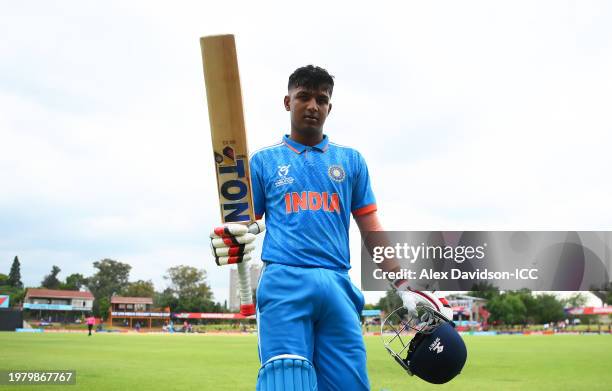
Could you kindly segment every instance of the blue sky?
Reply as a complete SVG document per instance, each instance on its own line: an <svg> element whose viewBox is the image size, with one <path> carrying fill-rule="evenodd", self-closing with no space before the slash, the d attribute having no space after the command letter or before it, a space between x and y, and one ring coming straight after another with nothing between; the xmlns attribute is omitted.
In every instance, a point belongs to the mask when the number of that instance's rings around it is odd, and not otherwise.
<svg viewBox="0 0 612 391"><path fill-rule="evenodd" d="M228 270L216 268L209 257L207 234L218 218L198 37L209 34L234 33L237 37L249 140L252 150L277 142L288 129L288 116L281 106L288 75L297 67L312 62L328 68L336 77L332 111L325 129L333 141L360 149L368 162L383 224L394 230L551 229L610 230L612 185L608 181L612 140L612 40L612 8L606 1L428 2L356 2L350 7L328 2L230 2L208 6L203 2L175 2L171 6L137 1L119 2L41 1L0 5L0 182L0 271L7 271L15 254L20 256L24 283L35 286L55 263L62 268L62 277L74 272L92 274L92 262L107 257L132 264L132 279L150 279L162 290L165 269L181 263L205 268L218 301L227 298ZM352 226L353 279L359 284L359 240Z"/></svg>

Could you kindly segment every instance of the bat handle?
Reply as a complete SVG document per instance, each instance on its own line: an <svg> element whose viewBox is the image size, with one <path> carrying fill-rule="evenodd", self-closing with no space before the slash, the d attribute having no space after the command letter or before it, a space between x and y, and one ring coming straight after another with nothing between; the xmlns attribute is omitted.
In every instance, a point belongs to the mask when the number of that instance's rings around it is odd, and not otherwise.
<svg viewBox="0 0 612 391"><path fill-rule="evenodd" d="M250 279L246 262L242 262L237 264L238 270L239 285L240 295L240 313L245 316L255 315L255 306L253 302L252 295L252 290L251 286Z"/></svg>

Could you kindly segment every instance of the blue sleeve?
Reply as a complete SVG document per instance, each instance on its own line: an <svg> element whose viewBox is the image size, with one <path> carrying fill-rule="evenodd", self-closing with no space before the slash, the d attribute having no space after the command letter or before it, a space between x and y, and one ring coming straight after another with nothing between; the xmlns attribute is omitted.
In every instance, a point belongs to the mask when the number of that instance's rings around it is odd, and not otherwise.
<svg viewBox="0 0 612 391"><path fill-rule="evenodd" d="M252 188L252 192L254 204L254 209L257 219L260 219L265 213L265 188L263 178L263 168L262 161L259 154L252 155L250 162L250 168Z"/></svg>
<svg viewBox="0 0 612 391"><path fill-rule="evenodd" d="M351 205L351 211L354 216L358 216L373 212L377 210L375 197L371 187L370 179L367 165L364 158L358 152L357 155L355 171L353 182Z"/></svg>

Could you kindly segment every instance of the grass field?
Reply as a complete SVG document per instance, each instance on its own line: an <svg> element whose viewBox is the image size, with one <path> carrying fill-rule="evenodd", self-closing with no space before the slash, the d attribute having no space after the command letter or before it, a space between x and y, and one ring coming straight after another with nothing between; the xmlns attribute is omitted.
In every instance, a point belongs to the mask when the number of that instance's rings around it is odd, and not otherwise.
<svg viewBox="0 0 612 391"><path fill-rule="evenodd" d="M84 334L25 334L0 332L0 369L75 369L77 373L77 386L0 386L2 390L56 390L60 389L97 391L128 390L205 390L224 391L253 390L258 367L256 336L171 335L99 334L89 337ZM465 390L612 390L612 335L555 335L551 336L476 336L465 338L468 349L468 361L462 374L452 382L442 386L428 385L419 379L407 376L385 351L378 337L366 337L368 356L368 366L372 390L377 391L382 389L391 391L440 389Z"/></svg>

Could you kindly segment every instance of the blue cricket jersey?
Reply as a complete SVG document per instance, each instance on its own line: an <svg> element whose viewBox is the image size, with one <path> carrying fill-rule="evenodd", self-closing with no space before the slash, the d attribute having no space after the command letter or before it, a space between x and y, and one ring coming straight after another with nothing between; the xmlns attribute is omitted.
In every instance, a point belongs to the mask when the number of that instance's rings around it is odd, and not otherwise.
<svg viewBox="0 0 612 391"><path fill-rule="evenodd" d="M354 149L330 143L326 135L318 145L312 147L303 145L285 135L281 143L254 152L250 162L255 213L259 219L265 214L267 228L262 251L262 261L305 267L322 267L332 269L350 269L349 233L350 214L357 216L376 211L375 198L371 188L367 166L362 156Z"/></svg>

